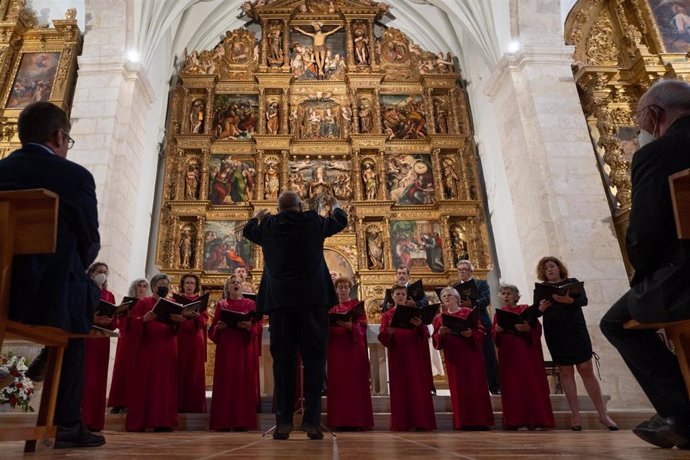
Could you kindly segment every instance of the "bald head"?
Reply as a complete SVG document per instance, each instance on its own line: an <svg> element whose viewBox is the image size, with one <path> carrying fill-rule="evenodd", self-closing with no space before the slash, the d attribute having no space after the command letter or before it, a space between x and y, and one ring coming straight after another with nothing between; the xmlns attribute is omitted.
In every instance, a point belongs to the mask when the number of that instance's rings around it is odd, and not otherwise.
<svg viewBox="0 0 690 460"><path fill-rule="evenodd" d="M677 112L686 113L690 112L690 83L680 80L674 80L670 79L656 82L640 99L638 106L643 107L651 105L655 105L669 112Z"/></svg>
<svg viewBox="0 0 690 460"><path fill-rule="evenodd" d="M278 201L278 207L280 212L289 211L301 211L301 200L299 196L296 192L292 191L285 191L279 196Z"/></svg>

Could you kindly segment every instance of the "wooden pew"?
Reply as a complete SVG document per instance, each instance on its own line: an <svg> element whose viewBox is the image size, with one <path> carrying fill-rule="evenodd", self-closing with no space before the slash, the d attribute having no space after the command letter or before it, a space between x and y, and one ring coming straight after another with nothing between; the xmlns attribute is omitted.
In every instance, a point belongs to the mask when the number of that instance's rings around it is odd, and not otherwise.
<svg viewBox="0 0 690 460"><path fill-rule="evenodd" d="M656 330L663 329L673 346L685 384L689 396L690 394L690 319L681 321L658 323L640 323L634 319L625 323L624 328L629 329L651 329ZM690 168L674 174L669 177L669 182L678 238L683 239L690 239Z"/></svg>
<svg viewBox="0 0 690 460"><path fill-rule="evenodd" d="M35 452L36 440L54 440L56 430L53 421L64 351L70 336L69 332L55 327L29 325L9 320L9 300L11 281L12 261L14 255L54 253L57 235L58 195L43 189L0 192L0 348L6 338L27 340L46 346L48 350L48 362L41 400L35 427L17 427L0 429L0 441L10 441L25 440L25 452Z"/></svg>

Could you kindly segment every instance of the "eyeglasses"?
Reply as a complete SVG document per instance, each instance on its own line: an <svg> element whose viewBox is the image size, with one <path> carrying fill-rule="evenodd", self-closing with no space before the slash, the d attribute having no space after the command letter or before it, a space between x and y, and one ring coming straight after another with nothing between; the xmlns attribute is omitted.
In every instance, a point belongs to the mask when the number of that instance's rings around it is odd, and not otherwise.
<svg viewBox="0 0 690 460"><path fill-rule="evenodd" d="M65 131L61 129L60 131L66 139L67 141L67 148L68 150L72 148L74 146L75 140L68 135Z"/></svg>
<svg viewBox="0 0 690 460"><path fill-rule="evenodd" d="M634 123L637 124L642 120L642 115L649 109L653 107L661 111L665 110L661 107L655 104L651 104L637 110L637 112L632 115L631 118Z"/></svg>

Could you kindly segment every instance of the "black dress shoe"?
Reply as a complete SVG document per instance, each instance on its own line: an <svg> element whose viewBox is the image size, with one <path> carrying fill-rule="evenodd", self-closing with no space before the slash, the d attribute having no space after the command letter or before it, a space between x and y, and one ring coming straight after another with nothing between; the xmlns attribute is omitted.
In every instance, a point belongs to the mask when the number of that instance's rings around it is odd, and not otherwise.
<svg viewBox="0 0 690 460"><path fill-rule="evenodd" d="M92 434L83 424L79 424L71 427L64 427L58 426L57 428L54 448L57 449L75 448L90 447L98 447L104 445L106 441L104 436Z"/></svg>
<svg viewBox="0 0 690 460"><path fill-rule="evenodd" d="M289 439L290 432L292 431L292 426L290 425L277 425L273 433L273 439L280 440L285 440Z"/></svg>
<svg viewBox="0 0 690 460"><path fill-rule="evenodd" d="M323 438L324 436L322 431L317 427L313 425L309 424L303 424L302 426L302 430L306 432L309 439L316 440L324 439Z"/></svg>
<svg viewBox="0 0 690 460"><path fill-rule="evenodd" d="M690 424L687 419L679 417L669 417L663 418L657 414L650 419L637 425L633 430L633 433L643 440L659 447L669 449L676 445L685 448L690 442Z"/></svg>
<svg viewBox="0 0 690 460"><path fill-rule="evenodd" d="M34 382L42 382L45 377L48 356L47 355L47 349L44 347L34 360L30 363L25 374L25 376Z"/></svg>

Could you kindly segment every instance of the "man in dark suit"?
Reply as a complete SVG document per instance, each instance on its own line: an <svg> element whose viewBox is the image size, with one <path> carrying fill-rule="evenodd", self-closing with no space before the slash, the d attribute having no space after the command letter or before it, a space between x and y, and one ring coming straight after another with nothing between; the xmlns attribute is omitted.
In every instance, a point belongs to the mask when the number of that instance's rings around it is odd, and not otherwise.
<svg viewBox="0 0 690 460"><path fill-rule="evenodd" d="M55 254L16 256L13 261L12 281L9 313L11 319L27 323L53 326L77 333L85 333L90 330L93 316L93 309L98 300L98 289L86 275L85 270L94 260L100 248L95 187L92 175L83 167L66 159L67 152L74 142L69 136L70 126L66 112L49 102L38 102L29 105L20 114L18 120L18 133L22 146L0 162L0 190L44 188L59 194L57 246ZM83 339L70 340L64 355L54 420L57 427L55 448L100 446L105 443L104 437L92 434L82 425L80 408L83 376Z"/></svg>
<svg viewBox="0 0 690 460"><path fill-rule="evenodd" d="M452 286L462 293L464 283L474 279L479 295L476 299L466 299L461 302L461 306L472 308L479 308L480 312L480 320L486 331L483 346L483 351L485 362L488 383L491 394L495 395L500 394L497 357L491 333L492 329L492 320L488 313L488 307L491 301L491 296L489 284L486 281L473 278L473 266L469 260L460 260L456 265L459 277L458 282Z"/></svg>
<svg viewBox="0 0 690 460"><path fill-rule="evenodd" d="M600 328L609 341L616 347L657 412L653 418L638 425L633 432L643 440L663 448L690 448L690 403L677 360L652 330L625 330L623 324L632 318L645 322L660 322L690 318L690 243L677 238L668 177L672 174L690 167L690 84L679 80L666 80L654 84L639 100L635 117L640 131L640 148L634 155L631 168L632 198L626 242L629 259L635 271L631 283L631 289L618 300L601 319Z"/></svg>
<svg viewBox="0 0 690 460"><path fill-rule="evenodd" d="M323 254L324 240L347 227L347 214L336 205L335 198L331 199L332 217L325 218L313 211L304 211L298 194L287 190L281 194L278 201L278 214L273 216L265 209L259 211L246 224L243 231L244 237L262 247L265 263L257 299L257 309L270 315L270 348L273 359L276 423L273 439L287 439L292 428L297 357L299 351L304 367L304 384L305 408L302 427L311 439L322 439L324 434L320 431L321 417L321 394L325 373L329 308L337 303L337 298Z"/></svg>

